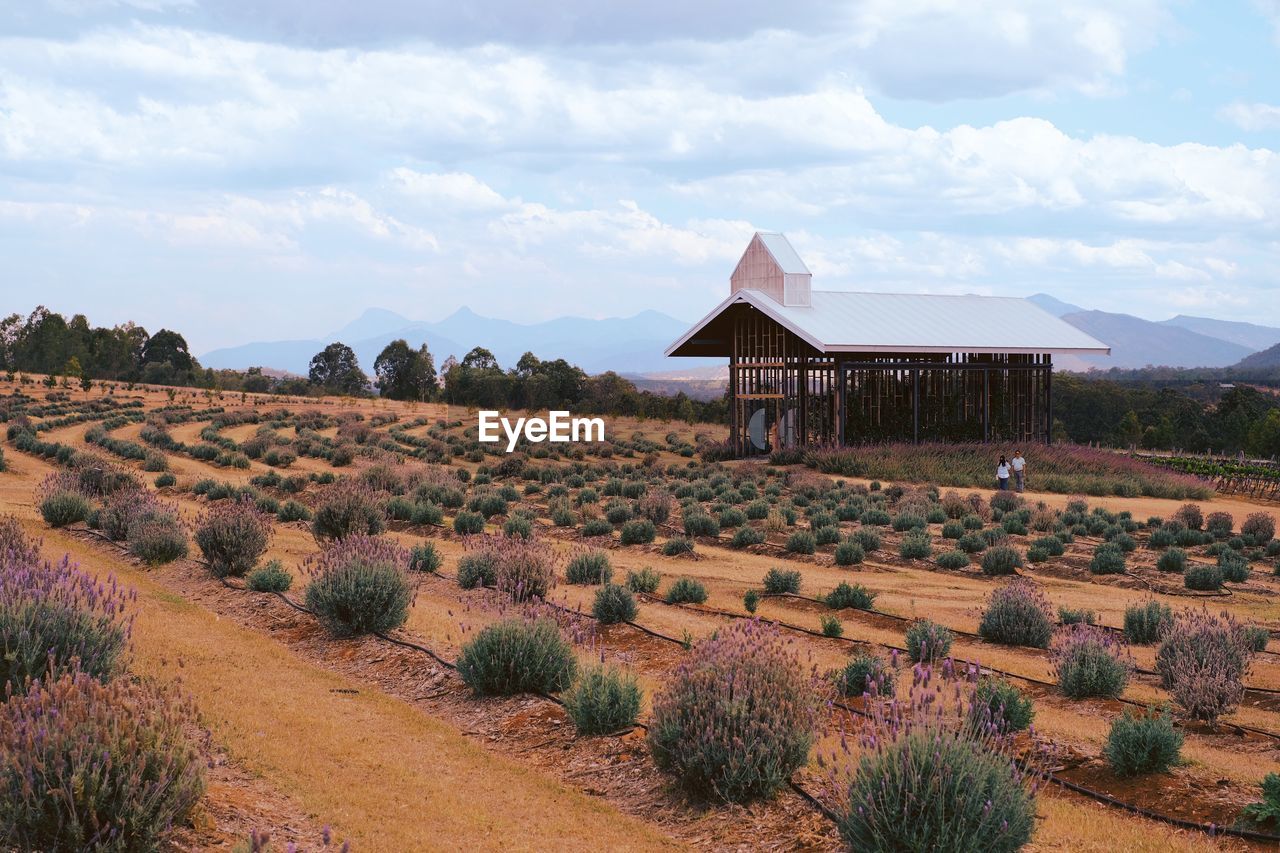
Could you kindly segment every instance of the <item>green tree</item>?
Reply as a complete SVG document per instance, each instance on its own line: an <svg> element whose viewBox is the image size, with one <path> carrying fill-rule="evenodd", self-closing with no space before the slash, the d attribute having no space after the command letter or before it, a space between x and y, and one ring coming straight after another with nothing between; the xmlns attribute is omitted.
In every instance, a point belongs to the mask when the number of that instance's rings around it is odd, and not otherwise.
<svg viewBox="0 0 1280 853"><path fill-rule="evenodd" d="M331 393L356 396L364 393L369 381L367 377L360 368L358 361L352 349L341 342L333 342L312 358L309 368L309 380L312 385L319 386Z"/></svg>
<svg viewBox="0 0 1280 853"><path fill-rule="evenodd" d="M500 367L494 355L486 348L477 346L465 355L461 363L462 367L484 370L499 370Z"/></svg>
<svg viewBox="0 0 1280 853"><path fill-rule="evenodd" d="M1122 418L1119 425L1119 431L1122 444L1126 447L1136 446L1142 440L1143 428L1136 412L1131 409Z"/></svg>
<svg viewBox="0 0 1280 853"><path fill-rule="evenodd" d="M437 377L433 358L425 342L415 352L404 339L398 339L388 344L377 357L373 365L381 395L390 399L427 401L435 391Z"/></svg>
<svg viewBox="0 0 1280 853"><path fill-rule="evenodd" d="M141 352L141 363L144 369L151 364L169 364L177 371L190 372L196 364L190 353L184 337L178 333L165 329L161 329L144 343Z"/></svg>

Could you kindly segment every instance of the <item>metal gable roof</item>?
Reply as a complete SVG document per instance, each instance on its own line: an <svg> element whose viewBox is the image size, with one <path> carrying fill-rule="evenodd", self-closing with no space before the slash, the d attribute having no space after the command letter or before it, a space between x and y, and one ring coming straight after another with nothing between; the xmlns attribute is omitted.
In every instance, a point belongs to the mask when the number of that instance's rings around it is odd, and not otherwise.
<svg viewBox="0 0 1280 853"><path fill-rule="evenodd" d="M778 232L755 232L784 274L810 274L809 270L785 236Z"/></svg>
<svg viewBox="0 0 1280 853"><path fill-rule="evenodd" d="M1003 297L813 291L811 306L785 306L766 295L742 289L725 300L665 351L670 357L731 304L744 302L758 309L823 352L993 352L1016 353L1110 353L1110 347L1024 299Z"/></svg>

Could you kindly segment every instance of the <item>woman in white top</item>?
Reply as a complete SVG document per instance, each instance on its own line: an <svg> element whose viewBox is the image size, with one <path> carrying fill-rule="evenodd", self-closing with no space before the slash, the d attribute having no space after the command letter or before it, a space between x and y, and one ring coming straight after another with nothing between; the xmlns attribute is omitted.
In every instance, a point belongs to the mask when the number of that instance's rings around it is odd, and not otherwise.
<svg viewBox="0 0 1280 853"><path fill-rule="evenodd" d="M1010 465L1002 454L999 461L996 472L998 485L998 490L1008 490L1010 471Z"/></svg>

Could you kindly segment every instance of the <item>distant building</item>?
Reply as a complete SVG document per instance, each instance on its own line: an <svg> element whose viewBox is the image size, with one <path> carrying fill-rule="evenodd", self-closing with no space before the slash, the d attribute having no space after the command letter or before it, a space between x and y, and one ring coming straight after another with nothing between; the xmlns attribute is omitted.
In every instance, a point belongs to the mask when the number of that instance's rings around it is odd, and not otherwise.
<svg viewBox="0 0 1280 853"><path fill-rule="evenodd" d="M958 440L1048 441L1052 422L1052 354L1110 354L1109 347L1022 298L821 291L813 289L811 273L782 233L755 233L731 277L730 295L668 348L666 356L728 357L731 441L740 455L761 454L780 446L897 441Z"/></svg>

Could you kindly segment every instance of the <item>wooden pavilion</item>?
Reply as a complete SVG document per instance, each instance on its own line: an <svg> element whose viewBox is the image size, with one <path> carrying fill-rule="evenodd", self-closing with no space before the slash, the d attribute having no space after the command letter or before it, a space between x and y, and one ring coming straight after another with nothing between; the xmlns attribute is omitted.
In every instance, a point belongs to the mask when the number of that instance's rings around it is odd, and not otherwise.
<svg viewBox="0 0 1280 853"><path fill-rule="evenodd" d="M1110 347L1021 298L821 291L812 289L811 273L782 233L755 233L731 277L730 296L668 348L667 356L728 357L731 441L740 455L764 454L778 447L898 441L1048 441L1052 422L1052 355L1057 354L1109 354Z"/></svg>

